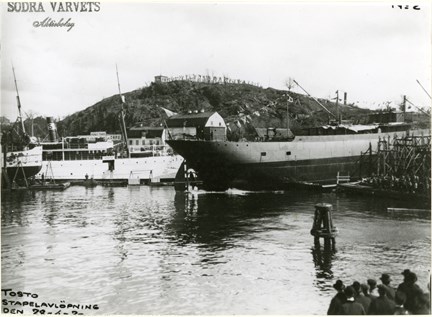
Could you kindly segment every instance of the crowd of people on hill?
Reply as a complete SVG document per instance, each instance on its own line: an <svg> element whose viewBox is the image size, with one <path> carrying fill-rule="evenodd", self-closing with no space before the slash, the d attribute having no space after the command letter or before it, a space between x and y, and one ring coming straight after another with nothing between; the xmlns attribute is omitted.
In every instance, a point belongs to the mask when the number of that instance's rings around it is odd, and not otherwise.
<svg viewBox="0 0 432 317"><path fill-rule="evenodd" d="M404 277L403 282L395 289L391 284L391 279L389 274L382 274L380 279L382 283L378 285L375 279L368 279L366 284L362 284L355 280L350 286L345 286L342 280L337 280L333 287L336 289L337 293L332 299L327 312L328 315L402 315L415 314L428 315L431 313L430 306L430 282L428 283L429 293L425 293L417 284L417 278L416 274L407 269L401 273Z"/></svg>

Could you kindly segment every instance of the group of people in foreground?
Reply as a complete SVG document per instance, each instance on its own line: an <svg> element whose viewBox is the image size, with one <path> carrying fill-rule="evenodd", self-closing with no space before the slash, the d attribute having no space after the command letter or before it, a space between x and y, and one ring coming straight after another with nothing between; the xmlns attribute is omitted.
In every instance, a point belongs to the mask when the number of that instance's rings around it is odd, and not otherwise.
<svg viewBox="0 0 432 317"><path fill-rule="evenodd" d="M333 297L327 312L328 315L401 315L415 314L430 315L430 293L426 293L416 284L417 280L416 274L407 269L401 273L404 277L403 281L396 289L390 285L391 279L388 274L382 274L381 278L382 284L377 285L376 279L368 279L366 284L360 284L357 280L350 286L345 287L341 280L337 280L333 287L337 290L337 294Z"/></svg>

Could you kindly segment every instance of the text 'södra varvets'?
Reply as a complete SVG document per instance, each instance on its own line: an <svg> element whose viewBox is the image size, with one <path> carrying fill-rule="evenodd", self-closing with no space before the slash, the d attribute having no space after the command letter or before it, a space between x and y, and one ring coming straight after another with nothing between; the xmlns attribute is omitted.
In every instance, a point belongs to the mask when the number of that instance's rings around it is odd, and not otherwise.
<svg viewBox="0 0 432 317"><path fill-rule="evenodd" d="M7 11L11 13L39 13L43 12L62 13L92 13L99 12L101 8L100 2L8 2L8 6ZM75 25L75 24L70 17L55 17L53 18L48 16L33 22L33 27L38 28L64 28L69 32Z"/></svg>
<svg viewBox="0 0 432 317"><path fill-rule="evenodd" d="M69 12L99 12L101 8L100 6L100 2L8 2L8 12L55 12L62 13Z"/></svg>

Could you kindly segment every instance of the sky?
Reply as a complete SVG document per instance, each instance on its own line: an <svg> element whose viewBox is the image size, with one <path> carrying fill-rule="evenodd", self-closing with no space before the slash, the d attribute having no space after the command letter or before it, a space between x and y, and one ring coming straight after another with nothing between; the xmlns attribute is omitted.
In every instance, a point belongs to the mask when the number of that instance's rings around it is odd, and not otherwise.
<svg viewBox="0 0 432 317"><path fill-rule="evenodd" d="M97 12L54 12L48 2L41 3L46 12L22 12L23 6L20 12L8 12L8 3L1 2L1 114L14 121L17 116L16 94L12 70L14 65L22 108L25 113L60 118L84 109L107 97L118 94L116 71L117 63L122 93L149 85L156 75L177 76L192 74L223 76L258 83L265 88L287 89L285 84L288 78L293 78L315 98L334 98L336 90L348 93L348 102L353 102L362 107L375 109L391 101L393 106L401 104L403 94L416 106L428 109L432 102L417 81L431 94L431 1L416 2L419 10L410 5L401 9L389 1L381 2L292 2L288 1L268 2L206 2L202 1L174 2L129 2L101 1ZM35 27L48 17L56 22L69 20L75 25L68 31L68 27ZM293 87L293 92L304 93L299 87Z"/></svg>

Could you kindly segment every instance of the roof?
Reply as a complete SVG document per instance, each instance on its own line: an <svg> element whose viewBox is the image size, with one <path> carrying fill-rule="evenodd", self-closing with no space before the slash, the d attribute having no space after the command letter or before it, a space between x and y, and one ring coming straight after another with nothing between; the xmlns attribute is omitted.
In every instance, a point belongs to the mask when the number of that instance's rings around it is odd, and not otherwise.
<svg viewBox="0 0 432 317"><path fill-rule="evenodd" d="M143 135L143 131L146 138L161 138L163 134L164 128L162 127L131 127L127 132L128 139L129 138L141 138Z"/></svg>
<svg viewBox="0 0 432 317"><path fill-rule="evenodd" d="M166 120L167 125L171 128L176 127L195 127L200 126L204 127L211 116L215 114L217 112L197 112L199 113L181 114L172 116Z"/></svg>

